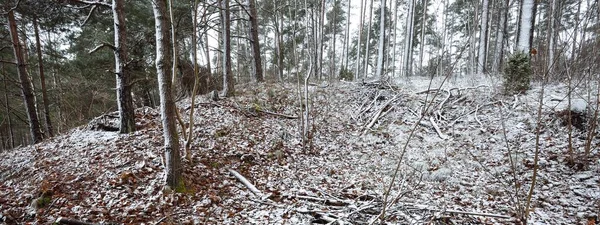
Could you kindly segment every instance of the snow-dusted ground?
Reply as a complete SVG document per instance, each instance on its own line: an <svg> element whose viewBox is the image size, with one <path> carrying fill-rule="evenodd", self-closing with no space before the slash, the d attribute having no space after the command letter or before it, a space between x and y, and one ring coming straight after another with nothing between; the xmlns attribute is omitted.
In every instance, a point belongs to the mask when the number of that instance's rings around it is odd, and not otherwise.
<svg viewBox="0 0 600 225"><path fill-rule="evenodd" d="M325 88L311 87L312 107L311 117L313 140L311 148L303 148L298 129L299 120L256 112L256 109L296 116L299 105L294 87L271 84L242 86L237 97L213 103L201 97L195 115L193 161L185 161L186 193L169 193L162 188L161 135L158 111L150 108L137 109L136 116L139 132L128 135L88 130L84 126L40 144L0 153L0 220L7 224L30 222L47 224L61 216L96 223L154 224L158 222L182 224L298 224L325 223L333 219L354 224L365 224L377 218L381 210L384 194L400 162L397 178L389 196L386 217L387 224L490 224L515 223L517 209L524 207L532 176L536 137L537 111L541 86L535 85L527 94L515 97L501 95L500 81L486 77L451 78L440 88L441 78L430 83L427 79L397 80L394 85L384 85L379 88L352 83L337 83ZM575 164L567 163L568 133L558 112L566 108L567 87L554 84L546 86L542 110L539 169L528 222L534 224L584 224L600 213L600 164L597 140L593 140L589 163L582 164L586 132L573 129L573 146L576 156ZM596 101L594 88L582 86L574 92L573 110L590 112ZM229 168L237 171L253 183L265 196L256 196L228 172ZM182 113L187 118L190 100L178 102ZM420 121L425 101L430 105L428 113ZM35 206L42 196L50 196L49 202ZM365 129L380 110L382 114L369 129ZM433 100L435 93L426 89L442 89ZM467 213L492 214L487 216L468 215ZM414 126L415 131L407 144Z"/></svg>

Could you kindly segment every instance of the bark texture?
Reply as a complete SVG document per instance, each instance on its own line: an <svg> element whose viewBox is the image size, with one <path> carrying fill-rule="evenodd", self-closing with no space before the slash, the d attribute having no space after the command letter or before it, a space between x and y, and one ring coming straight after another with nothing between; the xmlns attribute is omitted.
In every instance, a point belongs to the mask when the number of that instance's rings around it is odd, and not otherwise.
<svg viewBox="0 0 600 225"><path fill-rule="evenodd" d="M115 47L114 51L115 57L115 69L117 93L117 103L119 112L120 120L119 133L130 133L135 131L135 118L134 109L131 92L131 78L126 68L127 56L126 33L124 10L124 1L114 0L112 4L114 27L114 37Z"/></svg>
<svg viewBox="0 0 600 225"><path fill-rule="evenodd" d="M174 189L182 185L182 169L178 137L175 124L176 116L175 112L176 108L172 93L171 86L170 70L172 69L171 48L171 41L169 28L170 20L167 11L167 0L152 0L155 21L156 37L156 64L159 89L161 118L163 127L163 131L165 154L165 163L166 185Z"/></svg>

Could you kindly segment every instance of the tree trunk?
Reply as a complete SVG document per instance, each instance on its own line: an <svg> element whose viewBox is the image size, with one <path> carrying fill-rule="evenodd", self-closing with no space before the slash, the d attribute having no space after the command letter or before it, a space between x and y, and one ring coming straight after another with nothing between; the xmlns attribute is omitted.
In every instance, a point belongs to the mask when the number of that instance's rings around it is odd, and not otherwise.
<svg viewBox="0 0 600 225"><path fill-rule="evenodd" d="M44 70L42 52L41 47L41 43L39 33L38 19L36 15L33 20L34 30L36 42L36 49L38 61L38 64L42 95L43 106L44 112L45 122L49 138L50 137L54 136L53 126L52 126L49 107L49 100L48 98L46 84Z"/></svg>
<svg viewBox="0 0 600 225"><path fill-rule="evenodd" d="M393 51L392 54L391 66L392 70L392 77L395 77L396 73L396 67L397 47L397 37L398 11L398 5L395 1L394 6L393 17L394 23L392 27L393 31L393 36L392 34L393 39L392 46Z"/></svg>
<svg viewBox="0 0 600 225"><path fill-rule="evenodd" d="M548 74L552 74L552 70L554 63L554 51L555 29L555 25L556 25L555 21L556 9L557 9L556 0L552 0L549 12L548 36L547 45L547 60L546 58L547 64ZM576 45L574 41L574 46ZM575 34L574 37L576 36Z"/></svg>
<svg viewBox="0 0 600 225"><path fill-rule="evenodd" d="M134 109L131 92L131 79L126 67L127 59L126 31L124 9L124 1L114 0L112 4L114 28L114 37L115 47L114 51L115 57L115 68L117 92L117 103L119 111L120 121L119 133L131 133L135 131L135 118Z"/></svg>
<svg viewBox="0 0 600 225"><path fill-rule="evenodd" d="M382 0L381 6L380 19L380 28L378 54L377 66L376 77L377 79L381 79L383 70L384 54L385 31L385 6L386 0Z"/></svg>
<svg viewBox="0 0 600 225"><path fill-rule="evenodd" d="M223 96L228 97L233 96L235 91L234 88L234 81L231 66L231 45L230 28L231 24L230 17L229 0L220 0L221 5L221 19L223 26L222 33L223 63L222 61L223 73Z"/></svg>
<svg viewBox="0 0 600 225"><path fill-rule="evenodd" d="M176 108L172 93L170 71L172 67L171 41L169 29L170 20L167 11L167 0L153 0L152 2L155 21L156 35L156 63L161 109L161 118L163 127L163 131L165 154L165 163L166 185L173 189L183 186L181 158L179 150L179 142L175 124L176 116L175 112Z"/></svg>
<svg viewBox="0 0 600 225"><path fill-rule="evenodd" d="M509 0L500 0L503 7L500 7L500 20L496 40L496 45L494 55L494 59L492 67L492 71L495 73L499 72L501 67L504 55L504 46L505 36L507 32L507 21L509 6Z"/></svg>
<svg viewBox="0 0 600 225"><path fill-rule="evenodd" d="M366 0L361 0L360 7L360 16L358 39L356 48L357 52L355 63L356 69L355 67L355 72L354 76L356 80L357 79L361 76L359 76L361 70L360 66L361 60L360 61L361 49L362 36L363 28L363 22Z"/></svg>
<svg viewBox="0 0 600 225"><path fill-rule="evenodd" d="M8 28L10 33L16 64L18 68L17 72L19 76L23 98L25 107L27 112L32 142L33 143L38 143L42 141L44 137L41 128L40 122L38 118L36 102L33 86L26 68L26 64L23 51L23 47L19 39L17 26L14 11L10 10L7 15L8 17Z"/></svg>
<svg viewBox="0 0 600 225"><path fill-rule="evenodd" d="M532 39L534 28L535 11L536 5L534 0L523 0L521 4L520 11L520 17L517 38L517 45L516 47L517 51L523 52L529 55L531 47Z"/></svg>
<svg viewBox="0 0 600 225"><path fill-rule="evenodd" d="M420 39L419 54L419 60L418 64L422 74L422 72L424 63L423 62L424 55L425 35L426 31L427 9L427 0L423 0L422 3L423 7L421 23L421 31L420 35L421 35Z"/></svg>
<svg viewBox="0 0 600 225"><path fill-rule="evenodd" d="M345 74L348 70L348 63L349 55L348 57L349 47L349 43L348 43L350 39L349 40L350 22L350 18L351 0L348 0L347 11L346 15L347 19L346 24L346 28L344 40L344 45L343 49L344 53L344 61L343 66Z"/></svg>
<svg viewBox="0 0 600 225"><path fill-rule="evenodd" d="M370 41L372 22L373 8L373 4L374 0L371 0L370 6L369 19L367 29L367 37L365 45L365 51L364 70L364 76L365 78L368 77L369 60L371 55L370 52Z"/></svg>
<svg viewBox="0 0 600 225"><path fill-rule="evenodd" d="M488 32L488 19L489 1L487 0L483 0L482 7L481 19L480 24L480 30L478 55L477 72L478 74L482 74L486 72L485 67L486 63L487 51L488 40L487 36Z"/></svg>
<svg viewBox="0 0 600 225"><path fill-rule="evenodd" d="M251 41L253 53L253 58L255 70L254 71L254 78L256 82L262 82L264 81L263 77L263 73L261 57L260 46L258 34L258 30L259 26L258 21L258 16L256 8L256 0L249 0L250 20L250 25Z"/></svg>
<svg viewBox="0 0 600 225"><path fill-rule="evenodd" d="M409 76L412 75L412 53L414 25L414 8L415 0L408 0L408 9L406 26L404 54L403 55L403 71L402 71L405 76Z"/></svg>

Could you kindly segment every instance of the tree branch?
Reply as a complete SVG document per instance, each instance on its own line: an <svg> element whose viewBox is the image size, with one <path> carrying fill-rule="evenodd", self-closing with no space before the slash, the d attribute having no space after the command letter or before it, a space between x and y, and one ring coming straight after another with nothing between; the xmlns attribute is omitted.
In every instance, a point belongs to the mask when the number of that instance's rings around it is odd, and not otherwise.
<svg viewBox="0 0 600 225"><path fill-rule="evenodd" d="M7 14L16 9L16 7L17 9L20 3L20 0L17 0L17 1L14 7L9 8L6 12L2 12L3 15Z"/></svg>
<svg viewBox="0 0 600 225"><path fill-rule="evenodd" d="M8 64L17 65L17 63L12 61L0 60L0 63L4 63Z"/></svg>
<svg viewBox="0 0 600 225"><path fill-rule="evenodd" d="M93 5L90 11L85 19L80 25L81 27L86 26L84 25L88 22L92 15L95 10L96 10L97 6L98 5Z"/></svg>
<svg viewBox="0 0 600 225"><path fill-rule="evenodd" d="M78 0L69 0L72 2L84 4L93 5L98 6L111 7L111 4L105 2L97 1Z"/></svg>
<svg viewBox="0 0 600 225"><path fill-rule="evenodd" d="M88 52L90 54L92 54L101 49L105 47L107 47L114 51L116 51L116 47L115 46L108 43L103 43L99 45L93 49Z"/></svg>

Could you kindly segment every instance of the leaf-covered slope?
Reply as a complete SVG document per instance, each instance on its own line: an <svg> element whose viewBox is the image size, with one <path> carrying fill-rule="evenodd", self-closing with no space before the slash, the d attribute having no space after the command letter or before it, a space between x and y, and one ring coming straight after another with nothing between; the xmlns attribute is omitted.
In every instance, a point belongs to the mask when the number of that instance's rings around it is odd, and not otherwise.
<svg viewBox="0 0 600 225"><path fill-rule="evenodd" d="M531 180L539 86L519 97L500 95L497 84L483 79L455 79L442 88L425 117L419 121L425 102L432 102L434 91L428 91L429 81L416 79L395 85L369 85L341 83L324 88L311 86L311 114L312 148L302 148L297 119L292 119L300 106L294 87L268 84L241 87L237 97L215 102L202 98L196 106L192 162L184 161L186 193L165 193L162 184L162 141L158 111L143 107L136 111L137 132L129 135L89 130L83 127L40 144L0 153L0 212L7 224L29 222L48 223L60 216L98 223L111 221L128 224L180 223L187 224L303 224L336 220L364 224L376 218L382 205L384 188L390 181L412 128L416 129L402 160L395 186L391 189L387 220L390 224L427 223L489 224L513 222L518 199L521 205ZM589 168L566 163L567 131L559 112L565 108L566 87L555 85L547 87L543 108L540 164L530 223L571 224L586 222L589 216L598 215L600 175L598 149L592 149ZM267 196L255 196L229 173L229 168L238 171ZM575 152L581 155L586 132L574 130ZM190 100L186 99L177 104L186 122ZM510 167L509 146L516 168ZM581 96L586 90L580 87L577 92ZM485 216L465 215L471 212ZM263 110L283 115L267 114ZM438 79L431 86L437 88Z"/></svg>

